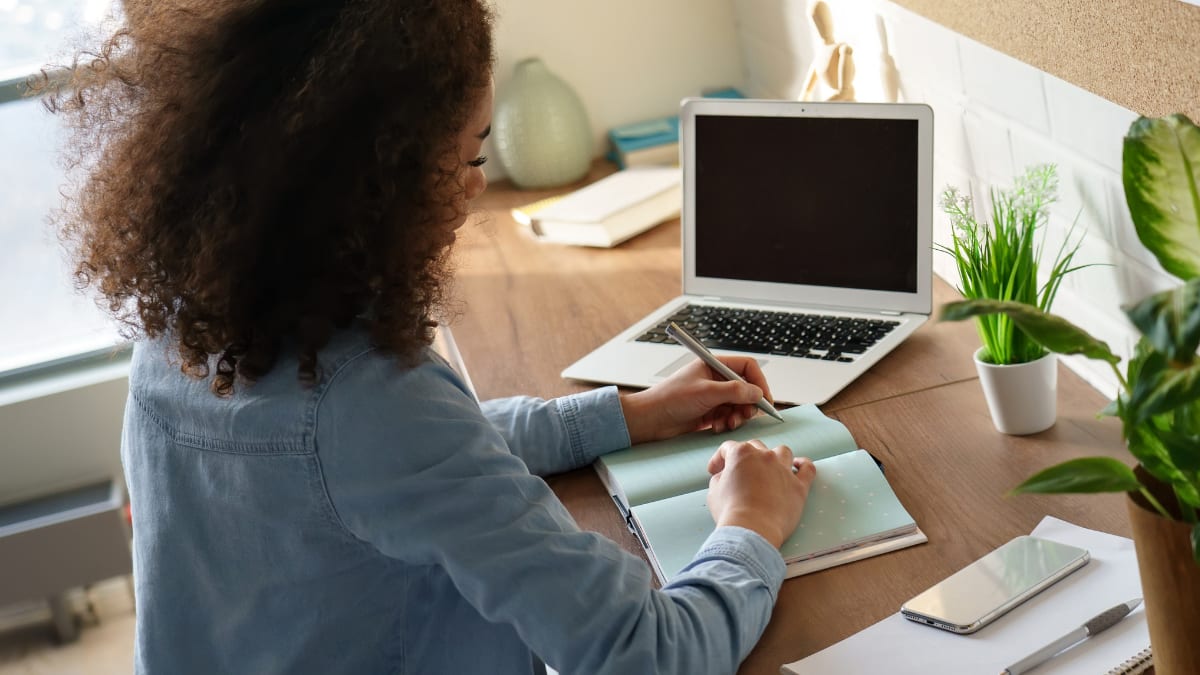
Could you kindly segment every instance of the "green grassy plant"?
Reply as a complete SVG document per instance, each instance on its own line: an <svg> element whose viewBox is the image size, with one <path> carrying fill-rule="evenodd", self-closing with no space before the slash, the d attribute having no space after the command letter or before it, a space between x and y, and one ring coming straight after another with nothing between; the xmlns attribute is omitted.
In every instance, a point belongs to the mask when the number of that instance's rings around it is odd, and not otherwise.
<svg viewBox="0 0 1200 675"><path fill-rule="evenodd" d="M1056 200L1058 181L1055 165L1031 166L1009 190L992 189L990 193L992 216L991 223L977 219L971 198L950 185L942 194L941 207L950 218L953 236L951 246L935 245L936 249L953 256L960 278L960 291L965 298L1018 302L1048 311L1064 276L1077 268L1070 265L1082 239L1069 246L1074 224L1058 251L1044 283L1039 284L1039 267L1042 256L1049 205ZM1041 345L1026 334L1005 314L990 314L977 317L977 325L984 348L980 358L989 363L1004 365L1034 361L1048 352Z"/></svg>

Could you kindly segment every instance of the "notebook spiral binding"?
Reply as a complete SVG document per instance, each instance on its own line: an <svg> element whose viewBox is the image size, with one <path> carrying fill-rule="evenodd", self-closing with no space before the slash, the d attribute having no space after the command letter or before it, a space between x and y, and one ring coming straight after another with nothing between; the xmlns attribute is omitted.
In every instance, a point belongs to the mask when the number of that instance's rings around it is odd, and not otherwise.
<svg viewBox="0 0 1200 675"><path fill-rule="evenodd" d="M1106 675L1140 675L1153 666L1153 662L1152 647L1147 647L1115 668L1108 671Z"/></svg>

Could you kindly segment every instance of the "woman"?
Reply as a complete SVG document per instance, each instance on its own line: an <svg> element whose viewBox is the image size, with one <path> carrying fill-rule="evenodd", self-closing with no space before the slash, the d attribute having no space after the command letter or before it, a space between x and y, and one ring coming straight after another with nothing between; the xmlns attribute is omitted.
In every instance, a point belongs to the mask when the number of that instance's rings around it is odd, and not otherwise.
<svg viewBox="0 0 1200 675"><path fill-rule="evenodd" d="M749 418L768 385L752 359L726 359L752 384L718 381L698 362L650 390L621 396L613 387L551 401L523 398L476 403L457 374L427 348L448 274L448 253L472 200L486 188L479 151L491 125L491 16L479 0L258 0L253 2L129 4L129 27L78 72L74 89L49 101L78 126L75 145L87 177L62 217L62 230L76 250L78 282L96 287L136 342L122 452L134 515L138 672L525 673L548 663L568 673L732 672L765 627L785 569L776 548L796 525L815 469L782 447L769 450L760 443L726 443L713 455L710 506L719 527L688 569L661 591L653 590L645 564L594 533L581 532L539 476L582 466L606 451L702 428L733 429Z"/></svg>

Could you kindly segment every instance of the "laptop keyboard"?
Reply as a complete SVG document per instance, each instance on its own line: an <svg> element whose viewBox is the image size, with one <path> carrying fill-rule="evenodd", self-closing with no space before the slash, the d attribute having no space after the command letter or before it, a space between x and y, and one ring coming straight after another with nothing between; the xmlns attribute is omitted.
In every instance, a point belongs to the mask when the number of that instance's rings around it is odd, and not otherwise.
<svg viewBox="0 0 1200 675"><path fill-rule="evenodd" d="M669 322L677 322L710 349L720 349L844 362L851 362L899 325L900 321L760 310L754 310L698 305L687 305L638 337L636 341L672 344L677 342L664 332Z"/></svg>

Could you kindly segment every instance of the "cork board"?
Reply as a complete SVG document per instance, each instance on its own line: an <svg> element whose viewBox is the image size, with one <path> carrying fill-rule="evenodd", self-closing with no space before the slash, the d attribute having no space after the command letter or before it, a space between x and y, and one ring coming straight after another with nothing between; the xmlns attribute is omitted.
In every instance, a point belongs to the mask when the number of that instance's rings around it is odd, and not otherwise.
<svg viewBox="0 0 1200 675"><path fill-rule="evenodd" d="M957 32L1147 117L1155 117L1180 112L1200 123L1200 7L1177 0L935 0L892 0L893 2Z"/></svg>

